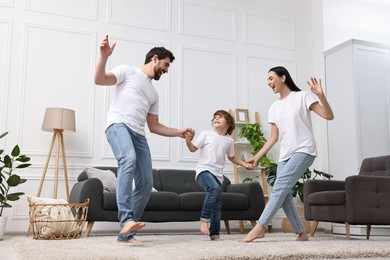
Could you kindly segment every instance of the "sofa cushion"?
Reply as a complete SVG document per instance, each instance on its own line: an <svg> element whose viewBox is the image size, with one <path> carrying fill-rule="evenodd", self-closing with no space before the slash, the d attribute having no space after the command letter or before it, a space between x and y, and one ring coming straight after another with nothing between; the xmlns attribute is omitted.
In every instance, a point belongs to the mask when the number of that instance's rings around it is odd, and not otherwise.
<svg viewBox="0 0 390 260"><path fill-rule="evenodd" d="M146 207L145 210L159 210L163 211L176 210L180 210L180 202L179 197L176 193L170 192L161 191L157 192L151 192L150 197Z"/></svg>
<svg viewBox="0 0 390 260"><path fill-rule="evenodd" d="M238 193L234 193L222 192L221 196L222 206L222 210L247 210L249 207L249 198L244 194ZM180 199L181 209L184 210L200 210L202 209L205 197L206 192L191 192L187 193L183 193L179 195Z"/></svg>
<svg viewBox="0 0 390 260"><path fill-rule="evenodd" d="M91 178L96 178L100 180L102 182L103 186L104 192L115 192L116 190L116 177L115 173L109 170L104 170L91 167L90 168L86 168L85 171L88 177Z"/></svg>
<svg viewBox="0 0 390 260"><path fill-rule="evenodd" d="M249 207L249 197L242 193L234 193L224 192L221 194L222 206L222 210L247 210Z"/></svg>
<svg viewBox="0 0 390 260"><path fill-rule="evenodd" d="M108 193L104 193L103 198L103 209L108 210L118 210L116 199L116 192L106 192Z"/></svg>
<svg viewBox="0 0 390 260"><path fill-rule="evenodd" d="M188 211L195 210L201 210L203 206L204 198L205 200L205 194L207 194L203 191L204 192L191 192L183 193L179 195L180 199L180 202L181 210L190 210Z"/></svg>
<svg viewBox="0 0 390 260"><path fill-rule="evenodd" d="M320 192L317 192L311 193L308 197L309 204L314 205L344 205L346 201L345 195L345 191L324 191Z"/></svg>
<svg viewBox="0 0 390 260"><path fill-rule="evenodd" d="M195 177L195 170L186 170L164 169L159 170L162 189L164 191L168 191L173 192L179 194L190 192L200 192L204 191L202 187L196 182Z"/></svg>

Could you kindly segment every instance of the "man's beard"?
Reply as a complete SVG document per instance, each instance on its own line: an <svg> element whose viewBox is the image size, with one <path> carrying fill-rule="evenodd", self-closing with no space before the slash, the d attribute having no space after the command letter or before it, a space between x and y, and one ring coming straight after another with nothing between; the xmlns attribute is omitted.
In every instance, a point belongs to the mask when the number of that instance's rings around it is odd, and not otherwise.
<svg viewBox="0 0 390 260"><path fill-rule="evenodd" d="M154 80L158 81L159 80L161 76L160 73L155 73L154 78Z"/></svg>

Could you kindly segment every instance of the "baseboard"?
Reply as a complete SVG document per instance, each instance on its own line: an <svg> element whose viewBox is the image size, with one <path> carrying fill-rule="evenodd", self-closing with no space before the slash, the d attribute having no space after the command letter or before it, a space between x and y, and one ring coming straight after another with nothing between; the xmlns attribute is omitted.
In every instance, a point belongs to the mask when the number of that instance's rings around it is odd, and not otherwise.
<svg viewBox="0 0 390 260"><path fill-rule="evenodd" d="M386 226L374 225L371 228L370 236L389 236L390 234L390 226ZM360 236L366 236L366 226L364 225L350 225L350 233L351 235ZM345 235L346 233L345 226L344 224L332 223L332 233L335 234L341 234Z"/></svg>

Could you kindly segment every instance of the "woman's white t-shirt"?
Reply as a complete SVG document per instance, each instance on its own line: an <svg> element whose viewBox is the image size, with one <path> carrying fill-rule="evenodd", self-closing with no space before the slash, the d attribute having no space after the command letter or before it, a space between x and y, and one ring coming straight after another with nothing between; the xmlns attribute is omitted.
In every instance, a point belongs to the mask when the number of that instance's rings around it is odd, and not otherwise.
<svg viewBox="0 0 390 260"><path fill-rule="evenodd" d="M271 106L268 112L269 123L275 123L278 128L279 132L280 149L279 162L289 159L293 153L298 152L306 153L315 156L317 155L315 139L314 138L309 108L311 104L318 102L308 91L293 91L285 98L274 102Z"/></svg>
<svg viewBox="0 0 390 260"><path fill-rule="evenodd" d="M200 133L200 134L193 143L196 148L200 149L200 154L198 163L196 169L196 173L195 180L202 171L209 171L220 180L221 183L223 183L223 174L222 172L226 162L226 156L230 157L234 156L234 142L232 138L228 135L220 135L212 130L208 130Z"/></svg>
<svg viewBox="0 0 390 260"><path fill-rule="evenodd" d="M131 67L127 65L120 65L111 70L116 78L117 83L116 84L114 97L108 113L106 127L108 127L112 124L117 123L123 123L138 134L145 135L145 128L146 118L148 113L158 115L159 105L159 98L158 93L152 83L151 79L140 69L135 67Z"/></svg>

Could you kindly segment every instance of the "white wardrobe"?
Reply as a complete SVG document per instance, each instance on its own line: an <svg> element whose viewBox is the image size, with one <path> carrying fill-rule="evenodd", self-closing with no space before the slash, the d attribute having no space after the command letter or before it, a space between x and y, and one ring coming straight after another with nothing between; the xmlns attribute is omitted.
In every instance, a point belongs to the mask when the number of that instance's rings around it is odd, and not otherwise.
<svg viewBox="0 0 390 260"><path fill-rule="evenodd" d="M352 39L325 52L326 93L335 115L335 120L327 122L328 132L329 173L333 175L335 180L343 180L348 176L357 175L363 158L390 154L390 52L390 46L375 43Z"/></svg>

